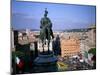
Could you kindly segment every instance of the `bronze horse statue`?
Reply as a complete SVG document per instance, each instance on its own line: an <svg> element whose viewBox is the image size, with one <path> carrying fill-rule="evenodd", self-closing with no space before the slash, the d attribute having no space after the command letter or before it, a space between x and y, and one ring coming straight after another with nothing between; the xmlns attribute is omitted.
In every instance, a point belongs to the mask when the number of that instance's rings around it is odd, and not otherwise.
<svg viewBox="0 0 100 75"><path fill-rule="evenodd" d="M49 51L50 40L54 38L52 30L52 24L51 20L47 17L48 12L46 8L45 10L45 13L43 18L41 18L40 25L40 40L42 41L43 53L44 51L44 46L46 43L46 39L48 43L48 53ZM51 39L51 37L52 37L52 38Z"/></svg>

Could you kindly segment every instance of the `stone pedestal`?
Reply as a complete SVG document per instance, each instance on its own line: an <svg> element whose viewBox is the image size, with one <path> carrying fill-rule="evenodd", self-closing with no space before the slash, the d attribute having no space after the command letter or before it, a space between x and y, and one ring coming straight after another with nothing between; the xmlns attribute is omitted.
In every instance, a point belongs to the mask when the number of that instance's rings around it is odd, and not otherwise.
<svg viewBox="0 0 100 75"><path fill-rule="evenodd" d="M49 63L50 64L56 63L57 61L57 57L53 55L52 51L51 53L45 54L44 53L42 54L43 53L39 54L39 56L34 60L36 61L34 61L36 65L44 65Z"/></svg>
<svg viewBox="0 0 100 75"><path fill-rule="evenodd" d="M48 53L43 54L45 53L40 53L39 55L34 61L35 66L34 69L36 73L45 72L56 72L58 70L57 67L56 61L57 63L57 57L55 56L54 55L51 51L50 53L46 52Z"/></svg>
<svg viewBox="0 0 100 75"><path fill-rule="evenodd" d="M44 53L42 50L40 51L38 57L34 60L34 64L35 68L34 66L34 71L38 73L43 72L53 72L57 71L57 66L56 61L57 63L57 58L54 54L52 49L51 51L52 45L52 41L50 46L51 46L49 53L47 49L48 48L45 48L45 49ZM38 45L41 47L41 44ZM38 48L41 49L43 48ZM45 47L48 47L46 46Z"/></svg>

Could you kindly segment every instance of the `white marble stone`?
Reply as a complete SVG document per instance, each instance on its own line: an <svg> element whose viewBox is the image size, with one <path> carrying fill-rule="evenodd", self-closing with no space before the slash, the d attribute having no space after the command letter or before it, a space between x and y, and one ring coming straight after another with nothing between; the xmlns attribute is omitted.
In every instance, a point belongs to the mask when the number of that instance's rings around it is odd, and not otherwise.
<svg viewBox="0 0 100 75"><path fill-rule="evenodd" d="M38 42L38 49L41 53L43 50L42 43L40 39ZM46 39L46 44L44 46L44 51L47 51L48 49L48 41ZM50 41L49 50L52 51L52 47L53 49L52 44L52 40Z"/></svg>

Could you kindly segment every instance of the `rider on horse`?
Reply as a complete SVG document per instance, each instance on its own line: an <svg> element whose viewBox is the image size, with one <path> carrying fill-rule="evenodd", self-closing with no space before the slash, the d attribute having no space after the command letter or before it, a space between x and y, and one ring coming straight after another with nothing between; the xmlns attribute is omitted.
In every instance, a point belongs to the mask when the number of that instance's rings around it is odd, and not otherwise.
<svg viewBox="0 0 100 75"><path fill-rule="evenodd" d="M42 40L42 43L44 43L46 39L48 40L48 47L50 42L50 43L51 37L52 36L52 38L54 38L54 36L53 36L53 32L52 32L52 23L51 20L47 17L48 12L47 9L45 9L45 14L44 14L44 17L41 19L40 23L42 24L40 25L40 29L42 29L40 30L40 38ZM43 44L44 45L44 44ZM49 48L49 47L48 48Z"/></svg>

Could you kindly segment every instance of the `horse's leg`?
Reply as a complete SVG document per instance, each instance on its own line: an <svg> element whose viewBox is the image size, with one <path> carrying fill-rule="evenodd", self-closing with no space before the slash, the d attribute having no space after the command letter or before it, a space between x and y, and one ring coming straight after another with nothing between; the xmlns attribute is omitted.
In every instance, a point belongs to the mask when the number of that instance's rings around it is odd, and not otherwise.
<svg viewBox="0 0 100 75"><path fill-rule="evenodd" d="M48 39L47 37L48 41L48 53L50 53L50 48L49 50L50 44L50 29L48 29L48 34L47 35Z"/></svg>
<svg viewBox="0 0 100 75"><path fill-rule="evenodd" d="M42 43L43 51L44 53L44 43Z"/></svg>
<svg viewBox="0 0 100 75"><path fill-rule="evenodd" d="M48 40L48 54L50 52L49 48L50 42L50 40Z"/></svg>
<svg viewBox="0 0 100 75"><path fill-rule="evenodd" d="M42 45L43 51L41 52L44 52L44 43L42 39Z"/></svg>

